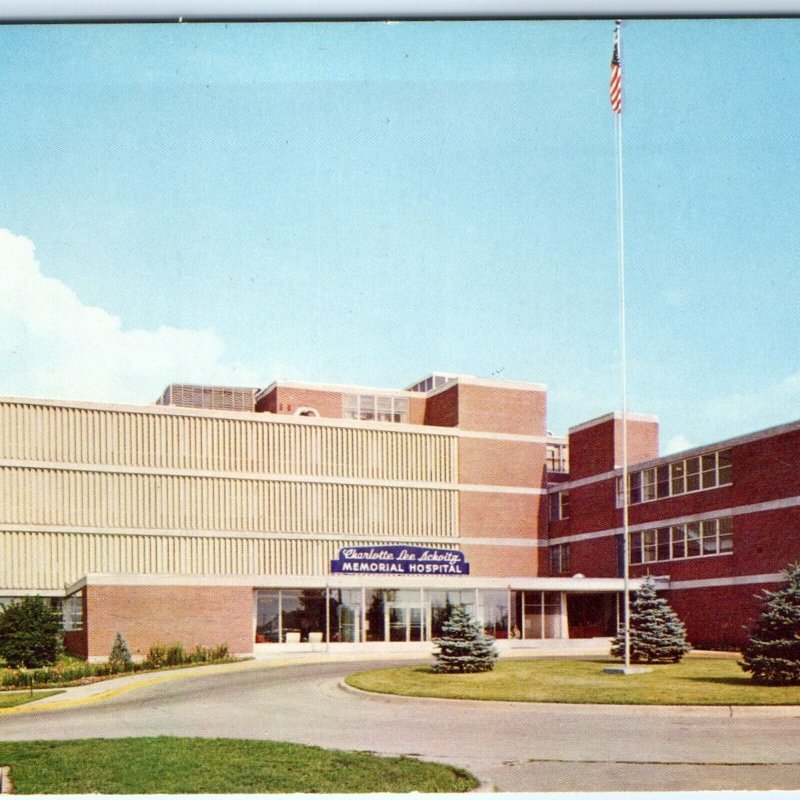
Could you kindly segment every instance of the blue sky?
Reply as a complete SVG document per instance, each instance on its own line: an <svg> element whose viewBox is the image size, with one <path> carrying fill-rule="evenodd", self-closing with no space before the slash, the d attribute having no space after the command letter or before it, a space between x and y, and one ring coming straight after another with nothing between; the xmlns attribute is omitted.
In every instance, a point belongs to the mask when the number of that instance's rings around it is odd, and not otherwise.
<svg viewBox="0 0 800 800"><path fill-rule="evenodd" d="M620 406L618 336L614 129L608 98L610 21L1 26L0 179L0 357L5 365L0 394L150 403L169 381L265 385L276 379L402 387L435 370L547 383L553 433ZM665 452L800 418L800 352L798 344L800 149L800 20L651 21L625 22L623 44L629 408L659 415Z"/></svg>

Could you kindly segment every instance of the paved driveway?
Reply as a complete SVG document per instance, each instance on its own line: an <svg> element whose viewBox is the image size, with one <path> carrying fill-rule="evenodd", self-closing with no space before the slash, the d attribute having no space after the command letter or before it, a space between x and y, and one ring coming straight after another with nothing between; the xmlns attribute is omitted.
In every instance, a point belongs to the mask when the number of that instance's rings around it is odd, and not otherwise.
<svg viewBox="0 0 800 800"><path fill-rule="evenodd" d="M198 676L141 687L108 700L65 710L0 716L0 738L7 740L168 735L271 739L387 754L411 754L468 768L484 782L484 787L504 791L615 790L800 789L800 717L728 716L721 712L547 706L519 703L492 703L393 698L347 692L338 687L340 678L352 670L379 666L373 662L306 664L283 667L252 665L224 674Z"/></svg>

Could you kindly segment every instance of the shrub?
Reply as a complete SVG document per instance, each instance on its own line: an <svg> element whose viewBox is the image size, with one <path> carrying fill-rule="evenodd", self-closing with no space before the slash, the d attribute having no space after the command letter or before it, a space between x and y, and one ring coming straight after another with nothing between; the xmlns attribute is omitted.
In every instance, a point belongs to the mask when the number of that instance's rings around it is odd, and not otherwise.
<svg viewBox="0 0 800 800"><path fill-rule="evenodd" d="M742 649L743 660L738 662L744 671L752 673L754 681L765 684L780 685L791 685L800 684L800 564L794 563L785 568L786 584L775 591L764 590L762 594L757 596L762 602L761 616L751 631L749 640Z"/></svg>
<svg viewBox="0 0 800 800"><path fill-rule="evenodd" d="M192 653L188 653L180 643L175 643L168 645L157 643L151 646L148 652L145 663L148 668L159 668L194 663L202 663L228 659L230 656L227 645L223 644L209 648L197 645Z"/></svg>
<svg viewBox="0 0 800 800"><path fill-rule="evenodd" d="M26 597L9 605L0 615L0 655L7 663L9 667L40 667L53 664L61 651L61 616L55 611L40 597Z"/></svg>
<svg viewBox="0 0 800 800"><path fill-rule="evenodd" d="M431 669L438 673L473 673L491 671L498 656L493 638L485 635L479 623L473 620L464 607L460 605L451 607L449 616L442 622L442 636L433 641L438 649L433 652L436 662Z"/></svg>
<svg viewBox="0 0 800 800"><path fill-rule="evenodd" d="M166 654L166 646L159 643L157 643L150 646L145 662L150 668L159 668L164 665Z"/></svg>
<svg viewBox="0 0 800 800"><path fill-rule="evenodd" d="M630 658L633 663L677 663L692 647L687 641L685 627L665 599L656 596L655 583L651 576L647 576L630 607ZM617 635L612 644L611 653L613 657L624 658L625 644L625 632L624 627Z"/></svg>
<svg viewBox="0 0 800 800"><path fill-rule="evenodd" d="M117 632L113 643L109 658L109 663L116 666L120 667L124 670L129 669L132 664L132 657L127 644L121 633Z"/></svg>

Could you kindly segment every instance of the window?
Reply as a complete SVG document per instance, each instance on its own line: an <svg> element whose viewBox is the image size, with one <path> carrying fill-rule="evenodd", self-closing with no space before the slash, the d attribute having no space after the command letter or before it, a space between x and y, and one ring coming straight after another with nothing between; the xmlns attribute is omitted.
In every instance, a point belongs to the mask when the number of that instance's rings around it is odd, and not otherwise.
<svg viewBox="0 0 800 800"><path fill-rule="evenodd" d="M563 574L569 572L569 544L561 544L550 547L550 571L552 575Z"/></svg>
<svg viewBox="0 0 800 800"><path fill-rule="evenodd" d="M567 445L564 443L548 442L546 446L546 467L549 472L568 472L568 466Z"/></svg>
<svg viewBox="0 0 800 800"><path fill-rule="evenodd" d="M719 555L733 552L733 532L732 517L691 522L666 528L652 529L630 533L629 559L631 564L640 564L671 560Z"/></svg>
<svg viewBox="0 0 800 800"><path fill-rule="evenodd" d="M63 628L65 632L83 630L83 591L81 590L65 598L63 605Z"/></svg>
<svg viewBox="0 0 800 800"><path fill-rule="evenodd" d="M567 519L569 516L569 491L562 491L550 495L550 499L549 518L551 522Z"/></svg>
<svg viewBox="0 0 800 800"><path fill-rule="evenodd" d="M642 497L642 502L645 502L656 499L656 468L652 468L642 471L642 483L641 487Z"/></svg>
<svg viewBox="0 0 800 800"><path fill-rule="evenodd" d="M628 473L628 501L631 505L732 484L732 466L730 449L696 456L662 465ZM621 477L616 480L616 503L618 508L622 507L624 500L622 493L622 481Z"/></svg>
<svg viewBox="0 0 800 800"><path fill-rule="evenodd" d="M408 422L408 398L378 395L356 394L344 394L343 399L343 417L348 419L369 420L403 423Z"/></svg>
<svg viewBox="0 0 800 800"><path fill-rule="evenodd" d="M678 461L680 462L675 462L670 465L671 485L671 495L677 495L685 493L685 461Z"/></svg>

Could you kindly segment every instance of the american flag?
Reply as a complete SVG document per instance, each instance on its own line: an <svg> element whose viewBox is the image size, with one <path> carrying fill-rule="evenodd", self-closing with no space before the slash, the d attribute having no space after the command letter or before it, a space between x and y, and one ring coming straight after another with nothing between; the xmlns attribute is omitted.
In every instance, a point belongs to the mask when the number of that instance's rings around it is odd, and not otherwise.
<svg viewBox="0 0 800 800"><path fill-rule="evenodd" d="M611 63L610 94L611 107L613 112L620 114L622 110L622 69L619 56L619 27L616 27L615 33L613 53Z"/></svg>

